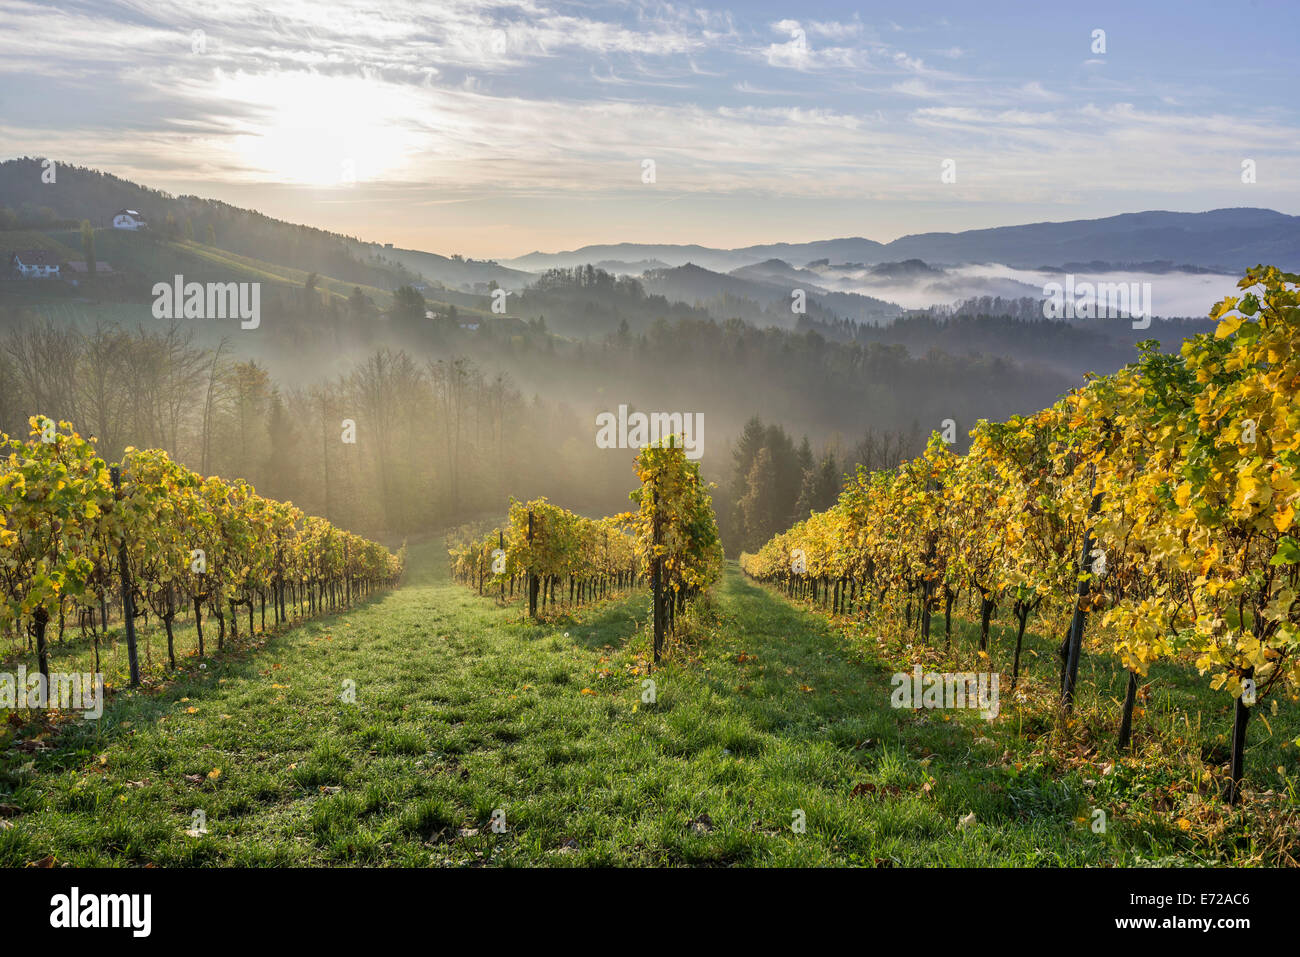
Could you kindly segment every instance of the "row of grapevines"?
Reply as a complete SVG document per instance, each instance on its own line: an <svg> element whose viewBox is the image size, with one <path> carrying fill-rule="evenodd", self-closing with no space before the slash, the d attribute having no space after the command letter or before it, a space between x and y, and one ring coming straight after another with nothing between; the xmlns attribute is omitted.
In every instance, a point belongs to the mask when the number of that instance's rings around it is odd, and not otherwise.
<svg viewBox="0 0 1300 957"><path fill-rule="evenodd" d="M453 577L478 589L481 595L486 588L497 588L513 597L518 584L522 595L526 589L532 609L557 601L556 590L568 584L570 604L580 604L635 585L639 579L639 570L627 526L629 515L590 519L547 502L544 498L523 502L511 499L507 524L480 537L470 538L448 546Z"/></svg>
<svg viewBox="0 0 1300 957"><path fill-rule="evenodd" d="M28 629L35 635L41 672L48 675L45 624L67 609L103 608L115 590L120 595L123 555L131 588L129 605L137 615L152 610L167 628L170 663L175 666L172 621L180 609L192 603L202 656L202 609L205 604L219 620L223 640L227 606L237 636L236 607L247 606L251 632L254 597L271 598L275 620L286 618L286 590L309 611L343 602L376 587L393 584L402 572L405 557L284 503L262 498L245 482L201 477L159 451L128 448L119 467L120 485L115 488L108 465L70 423L32 417L30 437L25 441L0 434L0 632Z"/></svg>
<svg viewBox="0 0 1300 957"><path fill-rule="evenodd" d="M671 442L641 449L635 466L642 485L630 495L637 510L598 520L587 518L539 499L523 502L512 499L507 524L482 536L467 536L448 547L453 577L482 591L495 587L514 595L518 581L526 588L531 612L556 600L555 589L568 580L570 604L602 597L650 578L657 564L669 619L682 610L689 599L718 580L722 568L723 554L707 485L701 477L698 464L687 460L679 443Z"/></svg>
<svg viewBox="0 0 1300 957"><path fill-rule="evenodd" d="M1295 535L1300 459L1300 276L1258 266L1238 284L1245 294L1216 304L1217 331L1187 339L1177 355L1162 354L1154 342L1141 343L1138 361L1111 376L1093 377L1046 410L1000 423L978 422L967 455L955 456L936 436L922 456L889 472L857 472L833 507L778 535L741 563L750 575L800 594L820 595L838 611L905 613L910 628L914 607L922 638L929 641L931 615L966 588L980 598L983 648L995 608L1009 604L1019 626L1012 680L1018 678L1021 641L1029 614L1040 613L1049 632L1066 634L1061 649L1063 705L1070 706L1087 616L1099 612L1112 649L1131 673L1120 738L1126 745L1137 679L1162 657L1190 660L1214 687L1234 695L1233 759L1226 796L1237 799L1249 710L1271 692L1300 685L1300 544Z"/></svg>
<svg viewBox="0 0 1300 957"><path fill-rule="evenodd" d="M699 463L687 459L681 445L670 436L659 443L641 448L636 460L636 473L642 484L629 496L638 507L632 515L637 555L651 568L657 559L660 563L662 588L670 600L667 607L670 618L682 610L687 600L715 583L720 576L724 558L708 484L701 476Z"/></svg>

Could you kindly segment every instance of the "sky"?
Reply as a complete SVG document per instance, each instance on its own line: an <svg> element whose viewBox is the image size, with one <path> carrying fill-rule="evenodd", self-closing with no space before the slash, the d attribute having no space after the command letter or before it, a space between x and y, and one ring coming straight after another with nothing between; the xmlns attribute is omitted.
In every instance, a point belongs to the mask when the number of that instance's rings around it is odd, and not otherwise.
<svg viewBox="0 0 1300 957"><path fill-rule="evenodd" d="M141 2L0 0L0 159L29 155L94 167L173 194L199 194L367 240L492 259L611 242L686 243L728 247L855 236L885 241L911 233L1097 217L1149 209L1191 211L1249 205L1300 215L1300 127L1293 2L888 3L742 2L732 4L431 0L152 0ZM1254 183L1242 182L1246 160L1254 161Z"/></svg>

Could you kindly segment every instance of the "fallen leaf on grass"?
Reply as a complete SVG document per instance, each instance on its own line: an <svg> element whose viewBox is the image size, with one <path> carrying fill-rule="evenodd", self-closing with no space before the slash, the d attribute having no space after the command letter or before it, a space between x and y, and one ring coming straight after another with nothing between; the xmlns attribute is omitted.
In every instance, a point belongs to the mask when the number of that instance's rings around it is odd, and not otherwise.
<svg viewBox="0 0 1300 957"><path fill-rule="evenodd" d="M714 828L713 823L710 817L706 811L688 823L691 831L696 834L700 835L710 833Z"/></svg>

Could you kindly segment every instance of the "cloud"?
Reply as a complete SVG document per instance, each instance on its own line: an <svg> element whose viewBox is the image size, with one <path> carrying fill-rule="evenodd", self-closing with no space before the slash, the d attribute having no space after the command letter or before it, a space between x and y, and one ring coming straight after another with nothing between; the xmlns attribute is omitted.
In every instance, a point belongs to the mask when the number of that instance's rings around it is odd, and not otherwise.
<svg viewBox="0 0 1300 957"><path fill-rule="evenodd" d="M815 36L833 39L845 39L862 35L863 29L861 22L810 21L807 26L808 32Z"/></svg>
<svg viewBox="0 0 1300 957"><path fill-rule="evenodd" d="M1039 81L1031 81L1022 85L1017 89L1017 93L1022 97L1038 100L1059 100L1063 99L1062 95L1045 89Z"/></svg>
<svg viewBox="0 0 1300 957"><path fill-rule="evenodd" d="M895 92L910 96L926 98L938 98L946 95L926 84L923 80L912 78L894 84L889 88Z"/></svg>
<svg viewBox="0 0 1300 957"><path fill-rule="evenodd" d="M1295 117L1255 104L1237 111L1183 89L1144 88L1140 76L1114 85L1085 70L1051 85L1008 68L994 76L963 69L967 55L945 57L943 70L882 40L861 21L779 20L738 23L727 13L668 5L566 6L544 0L414 2L341 0L325 14L310 0L233 0L219 5L188 0L143 0L54 8L19 0L0 0L0 69L5 87L4 148L10 155L39 154L94 165L170 190L212 182L245 189L263 183L336 185L341 162L352 160L359 179L410 201L506 202L523 195L592 202L597 197L644 195L639 162L652 157L672 194L890 199L931 203L940 195L984 204L1075 201L1099 195L1195 196L1236 188L1243 141L1258 153L1273 193L1240 201L1256 205L1298 195L1300 176ZM957 190L939 194L938 161L950 156L959 162ZM204 30L204 50L191 50L193 29Z"/></svg>

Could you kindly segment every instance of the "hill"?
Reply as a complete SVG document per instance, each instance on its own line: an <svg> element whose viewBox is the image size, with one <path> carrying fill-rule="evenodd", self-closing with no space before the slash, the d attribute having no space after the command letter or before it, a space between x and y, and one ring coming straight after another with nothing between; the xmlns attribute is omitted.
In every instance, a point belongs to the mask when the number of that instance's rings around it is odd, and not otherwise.
<svg viewBox="0 0 1300 957"><path fill-rule="evenodd" d="M740 317L757 324L794 327L800 318L791 311L794 289L804 290L808 317L816 319L849 319L857 322L878 323L897 317L903 310L896 304L866 295L832 291L814 283L819 277L807 270L796 270L780 260L769 260L764 263L725 274L715 272L691 263L676 268L648 271L640 278L647 291L669 299L692 303L719 318Z"/></svg>
<svg viewBox="0 0 1300 957"><path fill-rule="evenodd" d="M341 283L391 291L404 284L425 280L436 289L440 285L467 292L493 280L508 288L519 288L529 276L495 264L383 246L322 229L285 222L254 211L195 196L175 196L106 173L72 164L56 163L56 181L42 184L40 159L20 158L0 163L0 230L18 225L47 231L75 227L85 219L96 227L108 227L115 212L124 208L138 210L149 224L151 234L170 240L194 240L243 257L333 277ZM70 245L79 249L79 239Z"/></svg>
<svg viewBox="0 0 1300 957"><path fill-rule="evenodd" d="M653 257L675 267L690 263L724 272L774 259L800 265L812 262L872 264L917 258L928 263L997 263L1024 268L1061 268L1073 263L1111 264L1159 261L1234 273L1259 263L1298 261L1300 257L1300 218L1261 208L1233 208L1194 213L1147 211L1091 220L1048 222L962 231L909 234L885 244L860 237L800 243L775 243L730 249L629 243L585 246L575 250L548 254L537 252L506 262L519 269L537 270L609 259L631 261Z"/></svg>

